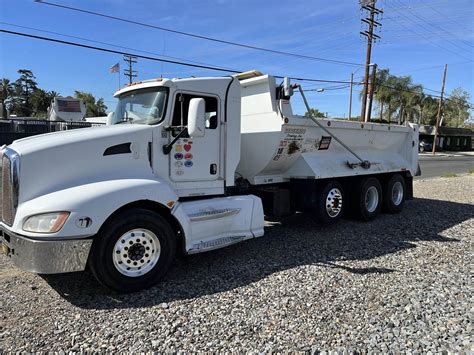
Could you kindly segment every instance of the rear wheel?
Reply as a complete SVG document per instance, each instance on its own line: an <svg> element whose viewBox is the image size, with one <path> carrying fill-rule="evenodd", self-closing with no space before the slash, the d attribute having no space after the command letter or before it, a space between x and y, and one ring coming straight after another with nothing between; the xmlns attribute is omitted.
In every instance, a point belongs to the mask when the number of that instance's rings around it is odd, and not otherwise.
<svg viewBox="0 0 474 355"><path fill-rule="evenodd" d="M332 224L338 221L342 217L344 204L344 194L342 186L339 182L335 181L331 181L324 186L318 196L316 203L316 214L318 218L322 223L327 224Z"/></svg>
<svg viewBox="0 0 474 355"><path fill-rule="evenodd" d="M368 177L362 179L359 184L358 189L354 197L353 207L356 217L362 220L369 221L375 219L379 213L382 206L382 190L380 182L376 178L372 177Z"/></svg>
<svg viewBox="0 0 474 355"><path fill-rule="evenodd" d="M400 174L394 174L388 181L385 185L384 188L383 207L383 211L387 213L398 213L402 211L405 200L405 195L406 191L405 180Z"/></svg>
<svg viewBox="0 0 474 355"><path fill-rule="evenodd" d="M175 256L176 240L173 230L164 218L149 210L134 208L119 214L104 226L93 242L89 259L89 265L93 274L102 285L119 292L132 292L153 286L164 276Z"/></svg>

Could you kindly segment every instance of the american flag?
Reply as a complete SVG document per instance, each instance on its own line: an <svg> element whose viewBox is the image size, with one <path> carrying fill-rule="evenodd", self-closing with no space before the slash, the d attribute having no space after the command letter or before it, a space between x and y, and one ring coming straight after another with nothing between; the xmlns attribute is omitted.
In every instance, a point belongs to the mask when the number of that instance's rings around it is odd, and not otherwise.
<svg viewBox="0 0 474 355"><path fill-rule="evenodd" d="M119 73L120 69L119 63L116 63L116 64L112 66L109 70L110 73Z"/></svg>

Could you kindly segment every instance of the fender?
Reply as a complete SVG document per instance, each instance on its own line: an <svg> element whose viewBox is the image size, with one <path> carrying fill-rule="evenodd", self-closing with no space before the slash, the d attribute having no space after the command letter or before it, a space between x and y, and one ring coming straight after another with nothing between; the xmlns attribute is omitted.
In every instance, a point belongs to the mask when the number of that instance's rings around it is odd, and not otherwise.
<svg viewBox="0 0 474 355"><path fill-rule="evenodd" d="M149 200L166 206L167 201L177 203L178 197L172 188L164 181L158 178L149 179L129 178L109 180L90 183L61 190L27 201L19 205L14 224L11 230L15 233L30 237L43 238L52 238L56 237L65 239L91 236L96 235L102 225L111 214L120 208L130 203L141 200ZM69 211L71 214L62 229L56 233L46 234L26 232L22 230L23 223L29 216L42 213L54 212L56 211ZM77 220L84 217L88 217L93 221L88 227L81 227Z"/></svg>

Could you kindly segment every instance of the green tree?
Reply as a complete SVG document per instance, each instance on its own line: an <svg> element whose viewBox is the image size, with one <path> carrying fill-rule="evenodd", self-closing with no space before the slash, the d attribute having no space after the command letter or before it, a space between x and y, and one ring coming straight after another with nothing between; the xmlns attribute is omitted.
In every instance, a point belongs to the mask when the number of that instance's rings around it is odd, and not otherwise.
<svg viewBox="0 0 474 355"><path fill-rule="evenodd" d="M470 96L468 92L459 87L454 89L444 102L443 110L444 124L454 127L464 127L467 121L470 117L470 106L469 102Z"/></svg>
<svg viewBox="0 0 474 355"><path fill-rule="evenodd" d="M38 88L36 78L30 70L25 69L21 69L17 72L21 75L16 81L14 85L14 98L12 99L11 106L12 113L13 113L19 116L30 116L33 111L33 108L31 104L31 98L33 94Z"/></svg>
<svg viewBox="0 0 474 355"><path fill-rule="evenodd" d="M379 109L379 118L382 122L384 120L384 116L385 110L388 106L393 97L393 90L386 86L387 81L390 76L389 69L382 69L376 72L376 78L374 95L374 99Z"/></svg>
<svg viewBox="0 0 474 355"><path fill-rule="evenodd" d="M323 118L325 117L324 113L315 108L310 108L310 110L306 112L305 112L304 116L306 117L310 117L312 116L318 118Z"/></svg>
<svg viewBox="0 0 474 355"><path fill-rule="evenodd" d="M9 102L12 98L12 96L14 92L14 86L10 81L10 80L6 78L2 78L0 82L0 103L3 110L4 111L0 113L3 118L7 118L7 106Z"/></svg>
<svg viewBox="0 0 474 355"><path fill-rule="evenodd" d="M106 116L107 107L104 102L104 98L100 98L96 101L95 97L90 93L79 91L75 91L74 96L80 99L85 103L86 107L86 117Z"/></svg>
<svg viewBox="0 0 474 355"><path fill-rule="evenodd" d="M36 89L31 96L31 105L34 117L35 116L45 116L46 118L46 113L51 101L48 92L42 89Z"/></svg>

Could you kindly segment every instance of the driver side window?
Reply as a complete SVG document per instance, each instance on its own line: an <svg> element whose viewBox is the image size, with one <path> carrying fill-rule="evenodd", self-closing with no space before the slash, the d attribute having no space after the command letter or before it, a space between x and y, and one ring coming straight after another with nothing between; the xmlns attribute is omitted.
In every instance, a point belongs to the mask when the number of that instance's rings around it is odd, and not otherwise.
<svg viewBox="0 0 474 355"><path fill-rule="evenodd" d="M203 98L205 101L205 107L206 129L216 129L218 125L218 109L217 111L218 102L217 98L213 97L198 95L194 95L177 93L175 97L174 109L173 111L172 126L187 126L187 118L189 107L190 100L194 98Z"/></svg>

